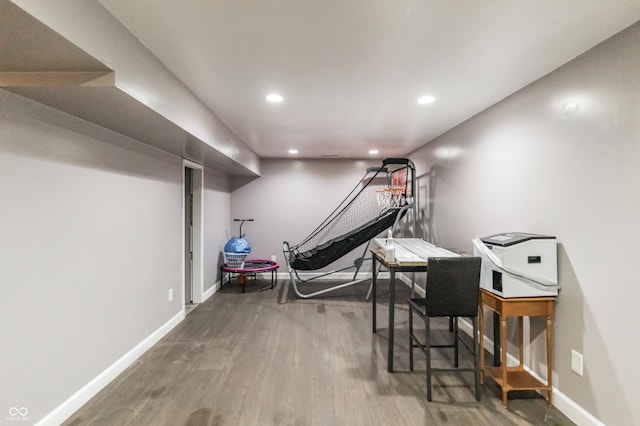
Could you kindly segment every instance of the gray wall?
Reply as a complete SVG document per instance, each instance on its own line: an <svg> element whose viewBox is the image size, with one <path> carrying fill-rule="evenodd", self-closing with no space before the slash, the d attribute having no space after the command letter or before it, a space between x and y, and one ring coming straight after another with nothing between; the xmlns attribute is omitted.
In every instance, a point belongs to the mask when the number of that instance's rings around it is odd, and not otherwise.
<svg viewBox="0 0 640 426"><path fill-rule="evenodd" d="M209 168L204 170L204 218L203 222L204 234L204 249L203 253L204 275L204 291L211 291L214 286L220 281L220 267L224 262L222 256L223 248L228 239L230 218L230 198L229 179L225 175L220 173L215 170Z"/></svg>
<svg viewBox="0 0 640 426"><path fill-rule="evenodd" d="M182 251L181 160L65 114L4 91L0 91L0 283L2 290L0 306L0 423L4 421L10 407L27 407L31 421L36 421L53 410L133 348L181 312ZM176 296L168 303L168 291L172 287Z"/></svg>
<svg viewBox="0 0 640 426"><path fill-rule="evenodd" d="M254 223L245 223L242 230L252 247L251 257L268 258L274 254L283 266L279 272L287 271L283 263L282 246L283 240L293 244L299 243L321 223L341 202L363 177L368 167L381 165L381 161L343 160L309 160L263 159L261 163L261 178L246 185L232 193L231 202L231 210L232 218L254 218ZM237 236L239 232L237 223L232 223L232 235ZM345 259L334 266L348 265L349 259Z"/></svg>
<svg viewBox="0 0 640 426"><path fill-rule="evenodd" d="M438 243L469 251L471 237L512 230L551 234L558 236L560 278L563 289L558 300L555 330L555 383L561 392L607 424L640 424L640 413L637 407L640 351L635 305L640 295L631 260L640 237L638 183L640 176L640 56L637 25L410 155L421 173L435 173L433 224ZM12 406L27 406L34 421L45 415L181 311L182 255L181 160L10 93L0 90L0 285L4 291L0 306L0 414ZM205 290L215 284L220 250L226 239L222 226L237 235L234 217L253 217L255 222L244 226L255 257L281 256L281 241L300 242L343 198L370 166L379 165L379 161L267 160L260 165L263 177L228 195L226 179L205 169ZM537 371L544 374L539 345L541 326L532 324L533 344L527 361ZM570 372L570 349L584 353L585 377ZM581 102L579 112L565 113L560 107L571 97ZM174 302L167 302L167 289L175 288Z"/></svg>
<svg viewBox="0 0 640 426"><path fill-rule="evenodd" d="M21 0L13 0L17 5L92 56L115 71L115 86L153 111L157 113L212 148L237 162L237 167L259 173L259 157L243 142L220 120L172 73L131 33L97 1L76 1L62 0L57 2ZM203 154L187 142L193 137L189 136L182 140L174 141L175 146L183 145L183 155L189 154L190 159L200 163L204 162Z"/></svg>
<svg viewBox="0 0 640 426"><path fill-rule="evenodd" d="M640 380L640 332L635 322L640 291L634 262L640 239L640 39L640 23L630 28L410 155L417 165L419 174L430 172L435 175L433 222L437 241L443 245L471 251L471 238L496 232L519 231L556 235L559 242L559 273L562 289L558 300L555 327L555 384L561 392L607 425L640 424L639 392L637 387ZM544 359L540 342L534 342L529 364L544 377ZM570 370L570 349L584 354L584 376L580 377ZM561 108L571 98L580 102L579 111L571 113ZM543 324L533 321L532 336L541 341Z"/></svg>
<svg viewBox="0 0 640 426"><path fill-rule="evenodd" d="M556 307L554 385L560 392L554 401L581 421L611 424L640 424L637 384L640 380L640 333L633 320L637 316L635 305L640 296L632 260L640 238L638 183L640 178L640 52L638 47L640 25L636 25L409 155L416 164L423 183L431 173L433 238L441 245L471 252L471 238L498 232L519 231L556 235L558 239L559 276L562 288ZM281 241L298 242L319 224L355 184L368 166L379 165L379 161L262 160L262 177L231 194L232 217L254 217L257 222L244 226L257 258L276 253L282 262ZM544 323L534 318L526 331L531 344L527 346L526 362L541 378L546 376L544 353ZM570 349L584 354L584 376L580 377L570 370ZM578 112L564 112L562 106L571 99L581 103Z"/></svg>

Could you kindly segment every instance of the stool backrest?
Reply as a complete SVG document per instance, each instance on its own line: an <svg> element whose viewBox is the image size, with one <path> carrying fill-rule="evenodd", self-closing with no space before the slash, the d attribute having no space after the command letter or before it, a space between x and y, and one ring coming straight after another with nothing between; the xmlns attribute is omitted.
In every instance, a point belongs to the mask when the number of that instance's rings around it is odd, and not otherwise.
<svg viewBox="0 0 640 426"><path fill-rule="evenodd" d="M479 295L481 261L481 257L429 257L427 268L426 295L426 316L450 316L473 317L477 316Z"/></svg>

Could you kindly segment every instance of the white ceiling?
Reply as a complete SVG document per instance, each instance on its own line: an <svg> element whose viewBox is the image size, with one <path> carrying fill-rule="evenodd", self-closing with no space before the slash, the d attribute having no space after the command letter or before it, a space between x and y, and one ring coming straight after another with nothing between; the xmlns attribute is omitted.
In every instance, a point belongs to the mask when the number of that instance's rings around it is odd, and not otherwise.
<svg viewBox="0 0 640 426"><path fill-rule="evenodd" d="M99 0L118 19L261 157L285 157L289 148L298 148L300 158L335 156L362 159L374 148L380 151L376 158L403 156L544 75L640 19L640 0L288 0ZM281 104L268 104L263 98L274 90L286 97ZM418 105L415 100L425 93L438 98L432 105Z"/></svg>

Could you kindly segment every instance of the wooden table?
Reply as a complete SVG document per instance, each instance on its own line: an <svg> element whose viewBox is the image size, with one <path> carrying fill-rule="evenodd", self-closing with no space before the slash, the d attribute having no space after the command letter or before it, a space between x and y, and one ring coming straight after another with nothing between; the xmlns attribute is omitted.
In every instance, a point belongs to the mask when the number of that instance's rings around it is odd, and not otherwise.
<svg viewBox="0 0 640 426"><path fill-rule="evenodd" d="M553 322L555 302L555 296L546 297L504 298L488 290L480 289L479 319L480 329L480 351L481 383L484 383L485 374L493 378L502 390L502 405L507 408L507 395L509 391L518 390L543 390L547 391L546 403L550 406L552 402L553 341ZM524 370L523 359L524 352L523 347L523 320L524 316L533 317L546 317L546 346L547 368L547 384L543 383ZM500 336L501 360L500 366L486 366L484 360L484 344L483 340L484 332L484 306L488 308L500 316ZM508 317L518 317L518 334L519 366L507 366L507 321Z"/></svg>

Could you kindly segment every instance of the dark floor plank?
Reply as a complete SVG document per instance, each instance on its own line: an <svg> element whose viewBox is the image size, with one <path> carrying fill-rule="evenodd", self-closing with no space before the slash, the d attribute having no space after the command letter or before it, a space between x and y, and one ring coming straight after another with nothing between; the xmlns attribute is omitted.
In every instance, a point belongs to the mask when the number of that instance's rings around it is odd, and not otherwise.
<svg viewBox="0 0 640 426"><path fill-rule="evenodd" d="M395 374L387 373L386 295L382 284L378 293L379 333L371 334L371 305L363 300L369 286L364 284L308 300L298 299L284 281L271 291L265 281L251 279L244 294L234 285L228 285L190 313L186 319L69 419L65 425L191 425L195 426L282 425L483 425L572 425L557 409L546 407L544 400L535 393L520 395L521 399L511 399L509 409L502 408L499 389L490 383L483 386L482 402L475 402L471 376L444 375L434 377L433 402L426 402L424 357L416 351L416 371L408 372L408 312L403 302L397 303L396 328ZM446 337L447 322L436 325ZM408 295L402 288L397 300L403 301ZM449 355L435 354L444 363Z"/></svg>

